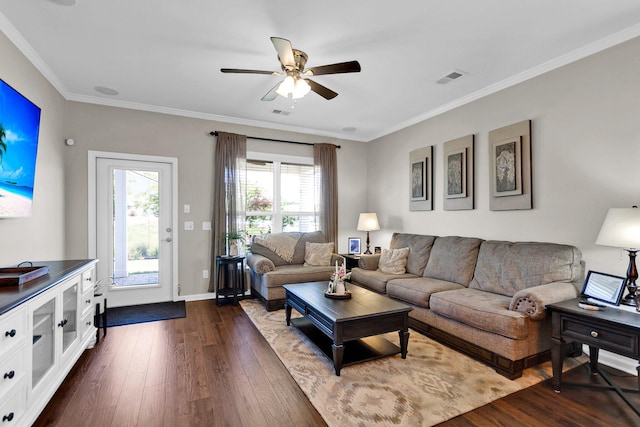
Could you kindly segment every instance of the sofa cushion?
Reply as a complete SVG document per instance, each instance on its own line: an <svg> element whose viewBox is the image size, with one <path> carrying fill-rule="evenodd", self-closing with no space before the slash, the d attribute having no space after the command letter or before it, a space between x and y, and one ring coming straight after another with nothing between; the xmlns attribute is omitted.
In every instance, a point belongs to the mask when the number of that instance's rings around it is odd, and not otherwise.
<svg viewBox="0 0 640 427"><path fill-rule="evenodd" d="M422 307L428 308L431 295L435 293L447 290L452 290L464 288L464 286L455 283L429 278L419 277L417 278L410 278L390 280L387 284L386 290L388 296L397 299Z"/></svg>
<svg viewBox="0 0 640 427"><path fill-rule="evenodd" d="M438 237L435 241L426 267L422 276L456 283L464 286L468 286L473 276L479 249L482 240L477 238L472 238L451 236L445 237Z"/></svg>
<svg viewBox="0 0 640 427"><path fill-rule="evenodd" d="M435 236L404 233L393 233L390 244L390 249L395 249L407 247L410 248L406 266L406 272L419 276L423 275L424 269L427 264L433 244L436 238Z"/></svg>
<svg viewBox="0 0 640 427"><path fill-rule="evenodd" d="M399 274L404 274L405 272L406 265L409 252L409 248L402 248L398 249L383 249L379 261L378 267L381 272L398 275Z"/></svg>
<svg viewBox="0 0 640 427"><path fill-rule="evenodd" d="M280 287L284 284L318 281L327 281L327 285L331 276L335 271L335 267L329 266L314 266L292 265L277 266L274 271L266 272L262 277L262 281L267 288Z"/></svg>
<svg viewBox="0 0 640 427"><path fill-rule="evenodd" d="M305 242L305 251L304 266L329 266L331 261L334 244L332 243L315 243Z"/></svg>
<svg viewBox="0 0 640 427"><path fill-rule="evenodd" d="M524 242L484 241L481 246L473 279L469 287L508 296L512 296L520 290L557 281L579 281L582 270L580 263L582 253L573 246L550 243Z"/></svg>
<svg viewBox="0 0 640 427"><path fill-rule="evenodd" d="M416 276L412 274L406 273L402 275L399 275L384 273L379 270L371 271L373 270L367 270L360 268L353 268L351 271L351 282L357 283L357 284L380 293L386 293L387 282L392 279L409 278L416 278Z"/></svg>
<svg viewBox="0 0 640 427"><path fill-rule="evenodd" d="M509 310L510 297L474 289L464 288L459 290L447 291L432 294L430 300L430 310L434 313L488 332L495 333L513 339L526 339L528 335L528 324L529 320L527 314Z"/></svg>

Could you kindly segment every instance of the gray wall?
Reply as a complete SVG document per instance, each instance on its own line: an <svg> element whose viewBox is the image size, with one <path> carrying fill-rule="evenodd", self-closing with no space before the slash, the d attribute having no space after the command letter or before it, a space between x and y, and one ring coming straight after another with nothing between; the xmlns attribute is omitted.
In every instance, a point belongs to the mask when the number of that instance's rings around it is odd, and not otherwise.
<svg viewBox="0 0 640 427"><path fill-rule="evenodd" d="M68 209L65 205L64 171L63 116L64 99L60 95L4 35L0 31L0 78L41 108L41 118L34 192L33 214L30 218L0 219L0 266L14 265L25 260L55 260L65 258L65 213Z"/></svg>
<svg viewBox="0 0 640 427"><path fill-rule="evenodd" d="M178 158L178 246L179 281L182 296L197 295L207 292L208 279L202 279L202 270L209 269L211 231L202 231L201 222L211 220L210 215L212 208L212 168L215 139L208 134L212 130L230 131L248 135L305 142L329 142L343 146L338 152L338 179L351 185L341 185L339 197L340 222L339 250L346 251L347 239L356 227L357 213L366 207L365 179L358 179L358 171L366 171L365 145L359 142L336 140L299 134L289 133L169 115L73 102L67 102L66 107L65 138L73 138L76 145L66 148L65 154L67 203L75 206L66 216L67 241L66 252L68 257L86 257L88 252L87 175L87 151L91 150L173 157ZM285 144L250 141L248 149L312 156L312 147ZM194 221L195 231L184 231L183 221ZM183 204L191 204L190 214L183 214Z"/></svg>
<svg viewBox="0 0 640 427"><path fill-rule="evenodd" d="M393 230L428 234L474 236L489 239L545 241L573 244L582 249L587 268L625 276L629 257L619 249L595 246L595 241L607 211L610 207L629 207L640 204L640 185L638 167L640 156L640 38L620 45L379 139L368 143L368 201L370 209L378 212L382 230L375 233L375 244L386 246ZM528 119L532 120L533 209L521 211L489 211L489 160L488 131ZM467 211L443 211L443 142L471 134L475 135L475 171L476 209ZM435 210L430 212L409 212L409 151L429 145L435 145Z"/></svg>

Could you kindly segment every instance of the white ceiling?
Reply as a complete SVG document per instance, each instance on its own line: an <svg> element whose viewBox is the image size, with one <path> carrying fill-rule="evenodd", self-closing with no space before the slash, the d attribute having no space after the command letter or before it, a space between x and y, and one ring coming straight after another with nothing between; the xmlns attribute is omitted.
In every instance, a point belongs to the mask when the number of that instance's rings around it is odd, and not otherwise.
<svg viewBox="0 0 640 427"><path fill-rule="evenodd" d="M0 28L54 85L66 99L209 119L363 141L368 141L640 35L640 2L636 0L405 0L378 2L368 0L326 1L252 0L78 0L74 6L59 5L74 0L0 0ZM340 94L330 102L312 92L292 106L291 101L281 97L269 103L260 99L282 78L268 75L222 74L220 68L243 68L280 71L279 63L269 36L278 36L291 40L293 47L309 54L308 67L358 59L363 69L360 73L318 76L313 79ZM464 76L443 86L434 82L455 70L465 71ZM119 95L102 95L94 89L100 86L117 90ZM275 115L272 110L289 111L289 115Z"/></svg>

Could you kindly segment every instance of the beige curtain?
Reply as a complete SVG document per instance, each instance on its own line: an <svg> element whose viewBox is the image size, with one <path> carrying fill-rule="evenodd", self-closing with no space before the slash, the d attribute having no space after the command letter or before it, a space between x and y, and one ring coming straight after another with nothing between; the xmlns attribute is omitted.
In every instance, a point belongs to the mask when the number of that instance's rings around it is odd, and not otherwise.
<svg viewBox="0 0 640 427"><path fill-rule="evenodd" d="M214 163L212 227L212 247L211 273L209 287L210 292L216 291L215 284L217 279L216 268L216 256L226 254L225 242L220 240L224 233L244 230L245 216L246 163L246 136L222 132L218 132L214 157Z"/></svg>
<svg viewBox="0 0 640 427"><path fill-rule="evenodd" d="M338 241L338 194L337 171L337 161L336 146L332 144L314 144L314 160L316 180L316 186L319 195L318 200L319 205L316 210L319 216L319 228L324 234L328 242L334 242L334 246L337 253Z"/></svg>

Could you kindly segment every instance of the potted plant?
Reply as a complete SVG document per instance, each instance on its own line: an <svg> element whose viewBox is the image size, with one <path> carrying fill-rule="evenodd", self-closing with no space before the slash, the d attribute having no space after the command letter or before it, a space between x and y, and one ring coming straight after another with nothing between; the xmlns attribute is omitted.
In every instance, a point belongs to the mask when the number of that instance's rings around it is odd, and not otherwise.
<svg viewBox="0 0 640 427"><path fill-rule="evenodd" d="M233 232L229 232L223 233L220 237L220 241L225 247L227 256L237 256L239 253L239 245L243 245L245 243L245 239L246 231L235 231Z"/></svg>

